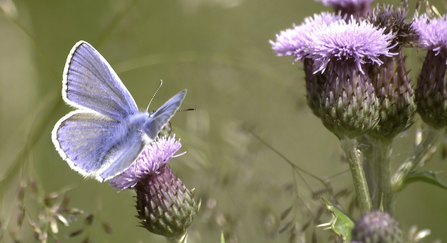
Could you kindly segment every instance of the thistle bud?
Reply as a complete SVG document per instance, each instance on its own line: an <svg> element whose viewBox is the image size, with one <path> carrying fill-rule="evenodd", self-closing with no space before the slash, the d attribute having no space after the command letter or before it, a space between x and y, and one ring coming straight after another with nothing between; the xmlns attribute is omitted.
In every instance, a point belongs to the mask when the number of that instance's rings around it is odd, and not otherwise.
<svg viewBox="0 0 447 243"><path fill-rule="evenodd" d="M191 224L200 207L200 202L198 203L194 200L193 195L178 177L172 172L168 166L165 166L160 169L160 174L148 177L138 182L135 188L137 195L137 202L136 206L138 213L137 217L139 218L142 226L150 231L150 232L168 237L175 237L184 235L188 226Z"/></svg>
<svg viewBox="0 0 447 243"><path fill-rule="evenodd" d="M414 93L410 83L408 73L405 68L405 58L399 56L395 58L386 58L384 64L379 67L374 67L370 73L373 78L372 81L380 108L379 117L380 119L377 125L368 135L385 139L392 139L398 134L410 127L412 125L414 116L416 111L416 105Z"/></svg>
<svg viewBox="0 0 447 243"><path fill-rule="evenodd" d="M379 210L367 213L361 216L361 218L356 221L354 228L352 231L352 242L373 243L403 243L403 237L402 232L399 225L397 221L391 217L391 215L385 212Z"/></svg>
<svg viewBox="0 0 447 243"><path fill-rule="evenodd" d="M323 87L326 82L326 75L315 75L314 73L313 60L309 58L305 58L303 61L304 70L305 74L306 88L306 96L308 105L311 109L315 116L320 117L320 110L322 99Z"/></svg>
<svg viewBox="0 0 447 243"><path fill-rule="evenodd" d="M437 56L435 51L428 51L419 77L416 89L416 100L418 104L418 108L417 110L424 122L437 129L447 126L447 91L445 74L447 70L447 66L446 61L447 53L439 53Z"/></svg>
<svg viewBox="0 0 447 243"><path fill-rule="evenodd" d="M361 73L358 69L346 67L341 67L337 64L331 65L331 62L323 74L327 79L322 94L322 101L320 111L322 122L328 129L340 138L345 137L353 138L361 135L371 130L376 125L379 120L378 105L377 99L373 88L368 76Z"/></svg>

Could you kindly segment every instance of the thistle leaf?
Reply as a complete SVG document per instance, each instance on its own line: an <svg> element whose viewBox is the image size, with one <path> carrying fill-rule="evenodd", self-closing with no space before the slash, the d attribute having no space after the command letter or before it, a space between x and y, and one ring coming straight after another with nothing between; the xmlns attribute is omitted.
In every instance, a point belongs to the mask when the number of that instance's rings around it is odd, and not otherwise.
<svg viewBox="0 0 447 243"><path fill-rule="evenodd" d="M403 182L401 187L397 190L399 191L403 190L406 186L412 183L417 182L423 182L437 186L444 189L447 189L447 183L442 180L436 176L438 175L431 171L427 171L423 170L425 171L415 171L411 172L408 176L406 176Z"/></svg>

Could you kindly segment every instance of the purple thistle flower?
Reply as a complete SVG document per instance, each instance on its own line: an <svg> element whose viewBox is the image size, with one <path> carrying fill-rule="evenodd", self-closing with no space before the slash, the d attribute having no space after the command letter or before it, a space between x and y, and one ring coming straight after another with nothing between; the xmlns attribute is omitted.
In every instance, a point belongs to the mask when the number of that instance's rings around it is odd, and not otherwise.
<svg viewBox="0 0 447 243"><path fill-rule="evenodd" d="M338 20L342 19L340 15L336 15L329 13L325 12L320 14L315 14L313 18L309 17L304 19L304 23L298 26L294 25L292 29L287 29L283 31L276 35L276 42L270 40L273 49L277 54L279 56L296 56L295 61L305 58L309 53L308 49L311 44L308 33L312 32L315 27L322 25L327 25Z"/></svg>
<svg viewBox="0 0 447 243"><path fill-rule="evenodd" d="M371 130L379 120L379 107L369 73L365 73L363 69L368 70L373 66L383 65L383 59L392 57L398 54L389 51L398 44L390 44L394 37L394 33L383 28L379 28L364 20L356 20L352 16L348 21L337 15L331 15L326 13L322 15L315 15L313 19L309 19L300 26L282 32L278 35L276 42L270 41L273 48L279 56L288 55L295 55L295 61L299 60L303 61L306 78L307 100L314 114L321 118L324 125L339 137L355 137Z"/></svg>
<svg viewBox="0 0 447 243"><path fill-rule="evenodd" d="M385 28L379 29L366 21L358 21L352 18L348 22L341 20L325 25L316 26L315 30L311 33L310 40L312 44L309 48L309 57L313 59L317 68L315 72L324 72L327 65L331 60L342 63L347 61L355 63L358 70L363 73L362 65L368 63L380 65L383 63L380 58L385 56L390 57L397 54L388 51L394 46L390 46L390 42L394 37L393 33L384 34Z"/></svg>
<svg viewBox="0 0 447 243"><path fill-rule="evenodd" d="M186 153L186 151L180 154L174 155L181 147L180 140L175 140L175 135L172 137L161 137L158 141L154 142L147 147L143 151L136 161L125 171L121 175L110 180L110 185L111 185L118 189L126 189L134 187L138 181L143 179L149 176L160 174L160 169L168 163L171 159L182 155Z"/></svg>
<svg viewBox="0 0 447 243"><path fill-rule="evenodd" d="M124 172L118 177L113 178L109 184L118 189L126 189L133 188L136 193L136 207L141 226L153 233L161 235L171 239L176 239L175 243L180 239L185 240L187 235L186 229L192 222L200 207L200 200L197 204L193 197L193 194L175 174L171 170L167 165L171 159L182 155L186 153L175 154L181 147L180 140L175 140L175 134L172 138L164 136L160 138L146 147L136 161Z"/></svg>
<svg viewBox="0 0 447 243"><path fill-rule="evenodd" d="M311 68L305 68L306 74L306 81L311 81L314 76L313 84L306 84L308 97L308 102L314 106L314 113L317 112L323 123L327 128L340 138L347 137L353 138L361 135L371 130L379 120L379 105L369 75L363 71L364 67L377 66L383 64L382 58L396 55L389 51L391 47L390 41L394 38L392 33L384 34L385 29L379 29L364 20L359 21L351 17L350 21L341 20L325 25L316 26L309 35L310 45L306 59L312 59L313 73L308 73ZM309 101L312 97L318 99ZM305 64L310 63L305 60Z"/></svg>
<svg viewBox="0 0 447 243"><path fill-rule="evenodd" d="M426 15L422 15L415 19L412 25L416 31L419 37L417 41L418 46L428 51L417 83L416 92L417 110L424 122L437 129L443 128L447 126L447 103L444 101L447 100L447 80L445 76L447 69L447 17L445 14L442 18L436 19L429 19Z"/></svg>
<svg viewBox="0 0 447 243"><path fill-rule="evenodd" d="M328 13L324 13L320 15L315 15L313 19L309 18L301 25L281 32L277 37L276 42L270 41L272 47L278 56L295 55L295 61L307 58L312 58L316 67L315 72L323 72L331 59L339 62L354 61L358 69L363 73L361 65L370 62L378 65L383 64L379 57L384 56L390 57L396 54L388 51L393 47L390 43L394 36L393 33L384 34L385 28L377 28L366 21L358 21L351 18L348 22L341 18L340 15L332 15Z"/></svg>
<svg viewBox="0 0 447 243"><path fill-rule="evenodd" d="M442 18L431 19L426 15L424 14L418 17L420 18L415 18L412 24L413 28L415 29L419 36L417 43L419 47L436 52L437 56L442 50L447 51L447 15L443 15Z"/></svg>
<svg viewBox="0 0 447 243"><path fill-rule="evenodd" d="M355 15L363 15L367 13L371 8L370 6L373 1L374 0L317 0L315 1L320 2L327 6L333 7L336 12L342 11L340 12L344 14Z"/></svg>

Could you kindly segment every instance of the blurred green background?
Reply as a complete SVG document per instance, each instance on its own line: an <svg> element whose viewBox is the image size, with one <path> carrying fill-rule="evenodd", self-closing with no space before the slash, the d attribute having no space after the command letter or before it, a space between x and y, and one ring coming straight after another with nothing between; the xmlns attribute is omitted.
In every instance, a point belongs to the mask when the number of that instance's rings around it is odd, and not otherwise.
<svg viewBox="0 0 447 243"><path fill-rule="evenodd" d="M330 9L315 1L283 0L176 0L159 1L77 0L0 0L3 12L0 16L0 214L2 242L13 242L11 235L15 235L24 242L32 242L34 237L30 222L45 222L41 215L51 215L51 207L60 203L63 197L69 198L68 207L84 210L83 214L73 218L68 228L58 221L58 239L62 242L81 242L87 238L91 242L166 242L163 237L157 236L138 226L133 190L118 192L107 184L84 178L69 168L56 152L51 141L50 133L56 121L72 109L63 103L61 96L62 71L69 51L77 41L84 40L90 43L109 61L142 109L146 107L162 78L164 84L153 101L152 108L157 108L178 91L189 89L182 108L197 108L196 112L179 112L172 120L174 131L181 140L187 154L172 161L170 166L190 189L195 188L196 198L202 200L202 208L189 230L189 242L218 242L222 231L228 242L288 242L293 234L296 242L310 242L315 235L319 242L328 242L333 234L314 225L330 221L330 213L322 208L322 200L311 195L324 188L322 182L330 186L333 194L345 189L352 189L351 178L341 152L339 141L321 123L306 105L303 73L300 63L292 64L289 57L276 58L269 42L280 31L302 22L305 17ZM431 229L432 233L425 242L446 239L447 194L444 190L421 184L413 184L398 196L396 215L406 234L411 226L417 225L419 229ZM393 160L395 168L413 150L416 126L395 139ZM439 173L446 168L439 148L426 168ZM419 72L423 53L409 51L409 65L414 77ZM281 155L314 176L304 175L304 181ZM341 198L342 206L348 211L353 191ZM446 13L443 1L432 1L441 13ZM296 206L284 220L280 215L292 205ZM84 227L86 216L93 215L93 224ZM78 229L86 229L75 237L66 237ZM289 222L294 222L296 226L281 230ZM322 212L320 219L305 225ZM16 221L24 214L22 227ZM447 176L444 172L440 177L447 182ZM304 228L308 229L305 234L298 233ZM409 1L412 9L416 1ZM23 201L18 195L23 191ZM48 242L55 242L50 235ZM327 199L329 193L321 193Z"/></svg>

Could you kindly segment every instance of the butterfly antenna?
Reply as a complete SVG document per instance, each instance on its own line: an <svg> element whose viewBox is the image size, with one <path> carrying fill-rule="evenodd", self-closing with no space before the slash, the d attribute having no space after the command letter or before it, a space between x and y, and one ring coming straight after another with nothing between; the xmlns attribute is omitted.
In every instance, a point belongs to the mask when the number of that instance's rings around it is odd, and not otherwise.
<svg viewBox="0 0 447 243"><path fill-rule="evenodd" d="M162 79L161 81L160 79L160 84L156 91L155 92L148 105L146 111L148 112L149 111L149 107L150 107L152 101L157 93L161 87L163 83Z"/></svg>

